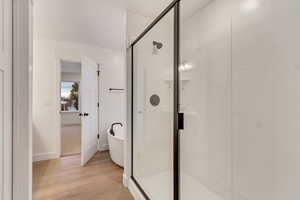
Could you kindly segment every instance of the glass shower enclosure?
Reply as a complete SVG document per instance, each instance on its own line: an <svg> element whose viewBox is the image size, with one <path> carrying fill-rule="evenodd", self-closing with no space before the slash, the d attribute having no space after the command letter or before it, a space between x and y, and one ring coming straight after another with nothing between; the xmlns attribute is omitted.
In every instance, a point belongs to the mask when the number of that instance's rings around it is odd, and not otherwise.
<svg viewBox="0 0 300 200"><path fill-rule="evenodd" d="M133 124L132 143L132 177L142 190L147 199L173 199L174 195L174 177L176 173L176 168L174 172L174 149L176 149L176 142L174 145L174 135L177 135L177 127L174 126L176 119L173 114L178 112L178 108L177 97L174 93L174 85L178 79L175 76L179 74L174 69L177 62L174 56L174 52L176 36L173 31L177 26L175 22L178 17L176 9L177 2L169 6L156 20L132 45L132 69L133 83L132 120Z"/></svg>
<svg viewBox="0 0 300 200"><path fill-rule="evenodd" d="M298 26L300 19L300 2L296 0L281 1L277 0L174 0L131 45L132 61L132 164L131 177L146 199L159 200L287 200L300 199L299 187L300 183L300 73L299 66L300 26Z"/></svg>

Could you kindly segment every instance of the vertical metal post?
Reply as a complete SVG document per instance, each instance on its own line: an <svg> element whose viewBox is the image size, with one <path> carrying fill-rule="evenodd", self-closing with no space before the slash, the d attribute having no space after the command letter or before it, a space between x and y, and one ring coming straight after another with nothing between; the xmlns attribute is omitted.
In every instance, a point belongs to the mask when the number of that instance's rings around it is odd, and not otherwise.
<svg viewBox="0 0 300 200"><path fill-rule="evenodd" d="M133 102L134 98L133 94L134 88L134 70L134 45L131 45L131 178L133 178L134 177L133 172L134 172L133 168L133 164L134 146L133 142L134 138L133 129L134 129L133 124L134 126L133 119Z"/></svg>
<svg viewBox="0 0 300 200"><path fill-rule="evenodd" d="M180 198L180 145L179 128L178 124L179 118L178 113L179 115L179 100L180 96L179 91L180 93L179 86L179 75L180 53L180 45L179 47L180 41L180 5L179 1L175 3L174 12L174 128L173 126L174 135L173 139L174 141L173 145L174 150L173 154L174 178L174 200L179 200Z"/></svg>

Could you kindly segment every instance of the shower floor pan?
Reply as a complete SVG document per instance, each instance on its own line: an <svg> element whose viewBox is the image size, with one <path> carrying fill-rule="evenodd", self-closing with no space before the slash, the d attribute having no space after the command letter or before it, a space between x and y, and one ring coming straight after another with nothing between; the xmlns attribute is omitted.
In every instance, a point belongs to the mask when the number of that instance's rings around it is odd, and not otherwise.
<svg viewBox="0 0 300 200"><path fill-rule="evenodd" d="M165 172L153 176L140 179L137 179L147 194L149 195L150 199L161 200L171 200L173 196L173 188L172 190L173 183L171 177L172 177L170 172ZM181 185L182 192L181 197L185 200L195 200L195 198L199 199L212 200L222 200L226 199L222 197L210 190L205 186L201 184L198 180L187 174L182 174Z"/></svg>

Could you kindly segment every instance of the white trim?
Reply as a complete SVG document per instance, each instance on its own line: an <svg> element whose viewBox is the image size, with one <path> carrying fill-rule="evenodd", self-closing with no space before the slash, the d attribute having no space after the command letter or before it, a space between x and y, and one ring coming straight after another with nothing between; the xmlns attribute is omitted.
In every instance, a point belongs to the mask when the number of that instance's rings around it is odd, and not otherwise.
<svg viewBox="0 0 300 200"><path fill-rule="evenodd" d="M0 199L4 199L4 194L5 190L4 185L5 184L4 177L5 171L4 173L5 166L4 162L5 150L4 146L5 144L4 137L5 129L4 131L5 117L4 110L5 106L4 104L5 100L4 95L5 91L4 82L4 70L0 68L0 80L2 80L1 83L1 87L0 92L1 90L3 92L2 96L1 101L2 101L1 108L2 113L0 115L2 115L2 121L1 119L2 128L0 137L1 141L0 140L1 144L2 147L0 151L1 154L0 157L1 158L0 163L3 165L1 166L0 167L0 187L1 185L0 192ZM11 167L10 165L9 168ZM11 156L10 154L9 156Z"/></svg>
<svg viewBox="0 0 300 200"><path fill-rule="evenodd" d="M4 9L5 4L3 3L5 3L4 0L0 0L0 4L1 14L2 15L1 18L1 22L2 26L1 28L2 32L1 30L1 35L2 37L0 39L0 51L3 52L4 52L5 48L5 23L4 21L6 16L5 15L5 9L4 11L5 7Z"/></svg>
<svg viewBox="0 0 300 200"><path fill-rule="evenodd" d="M69 112L70 114L74 113L78 113L79 114L80 113L79 110L77 111L61 111L59 112L63 114L66 113L68 114ZM74 82L76 82L75 80ZM63 80L62 79L62 81L63 81ZM64 80L64 82L65 82L65 81Z"/></svg>
<svg viewBox="0 0 300 200"><path fill-rule="evenodd" d="M128 187L128 183L129 179L127 175L125 174L127 173L123 173L123 185L127 188Z"/></svg>
<svg viewBox="0 0 300 200"><path fill-rule="evenodd" d="M131 178L129 179L128 188L129 190L132 195L133 196L135 200L146 200L136 185L132 179Z"/></svg>
<svg viewBox="0 0 300 200"><path fill-rule="evenodd" d="M50 153L45 153L33 155L33 162L41 161L46 160L50 160L59 158L60 156L58 153L54 152L48 152Z"/></svg>
<svg viewBox="0 0 300 200"><path fill-rule="evenodd" d="M72 127L77 126L77 127L82 125L80 124L82 123L70 123L66 124L61 124L62 129L64 127Z"/></svg>
<svg viewBox="0 0 300 200"><path fill-rule="evenodd" d="M30 0L13 0L13 76L13 200L32 200L32 121L31 103L32 66L32 40L32 5Z"/></svg>
<svg viewBox="0 0 300 200"><path fill-rule="evenodd" d="M127 63L126 74L127 72L126 81L127 94L126 99L126 124L126 138L124 142L124 172L129 178L131 175L131 127L132 129L131 124L131 94L132 96L131 85L131 48L126 50L126 55L127 53L126 58Z"/></svg>
<svg viewBox="0 0 300 200"><path fill-rule="evenodd" d="M56 77L58 77L56 81L57 97L56 101L57 113L56 111L57 116L56 117L57 123L56 123L58 127L56 127L57 139L56 137L57 151L60 158L62 155L62 126L61 107L61 83L62 79L61 74L62 69L61 68L61 62L62 58L61 58L56 55L55 58L56 71L57 75Z"/></svg>

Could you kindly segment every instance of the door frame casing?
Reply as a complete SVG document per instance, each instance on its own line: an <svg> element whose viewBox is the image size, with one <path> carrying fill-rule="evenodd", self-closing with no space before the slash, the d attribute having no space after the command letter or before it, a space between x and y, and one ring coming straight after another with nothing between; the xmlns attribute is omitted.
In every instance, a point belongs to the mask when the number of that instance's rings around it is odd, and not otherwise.
<svg viewBox="0 0 300 200"><path fill-rule="evenodd" d="M12 86L12 37L12 2L9 0L0 0L0 10L1 14L0 19L0 81L0 116L1 114L0 121L0 182L0 199L6 200L12 198Z"/></svg>
<svg viewBox="0 0 300 200"><path fill-rule="evenodd" d="M33 53L32 49L33 43L33 0L12 0L13 6L13 86L13 137L12 146L13 153L12 192L12 200L32 200L32 116L32 75Z"/></svg>

